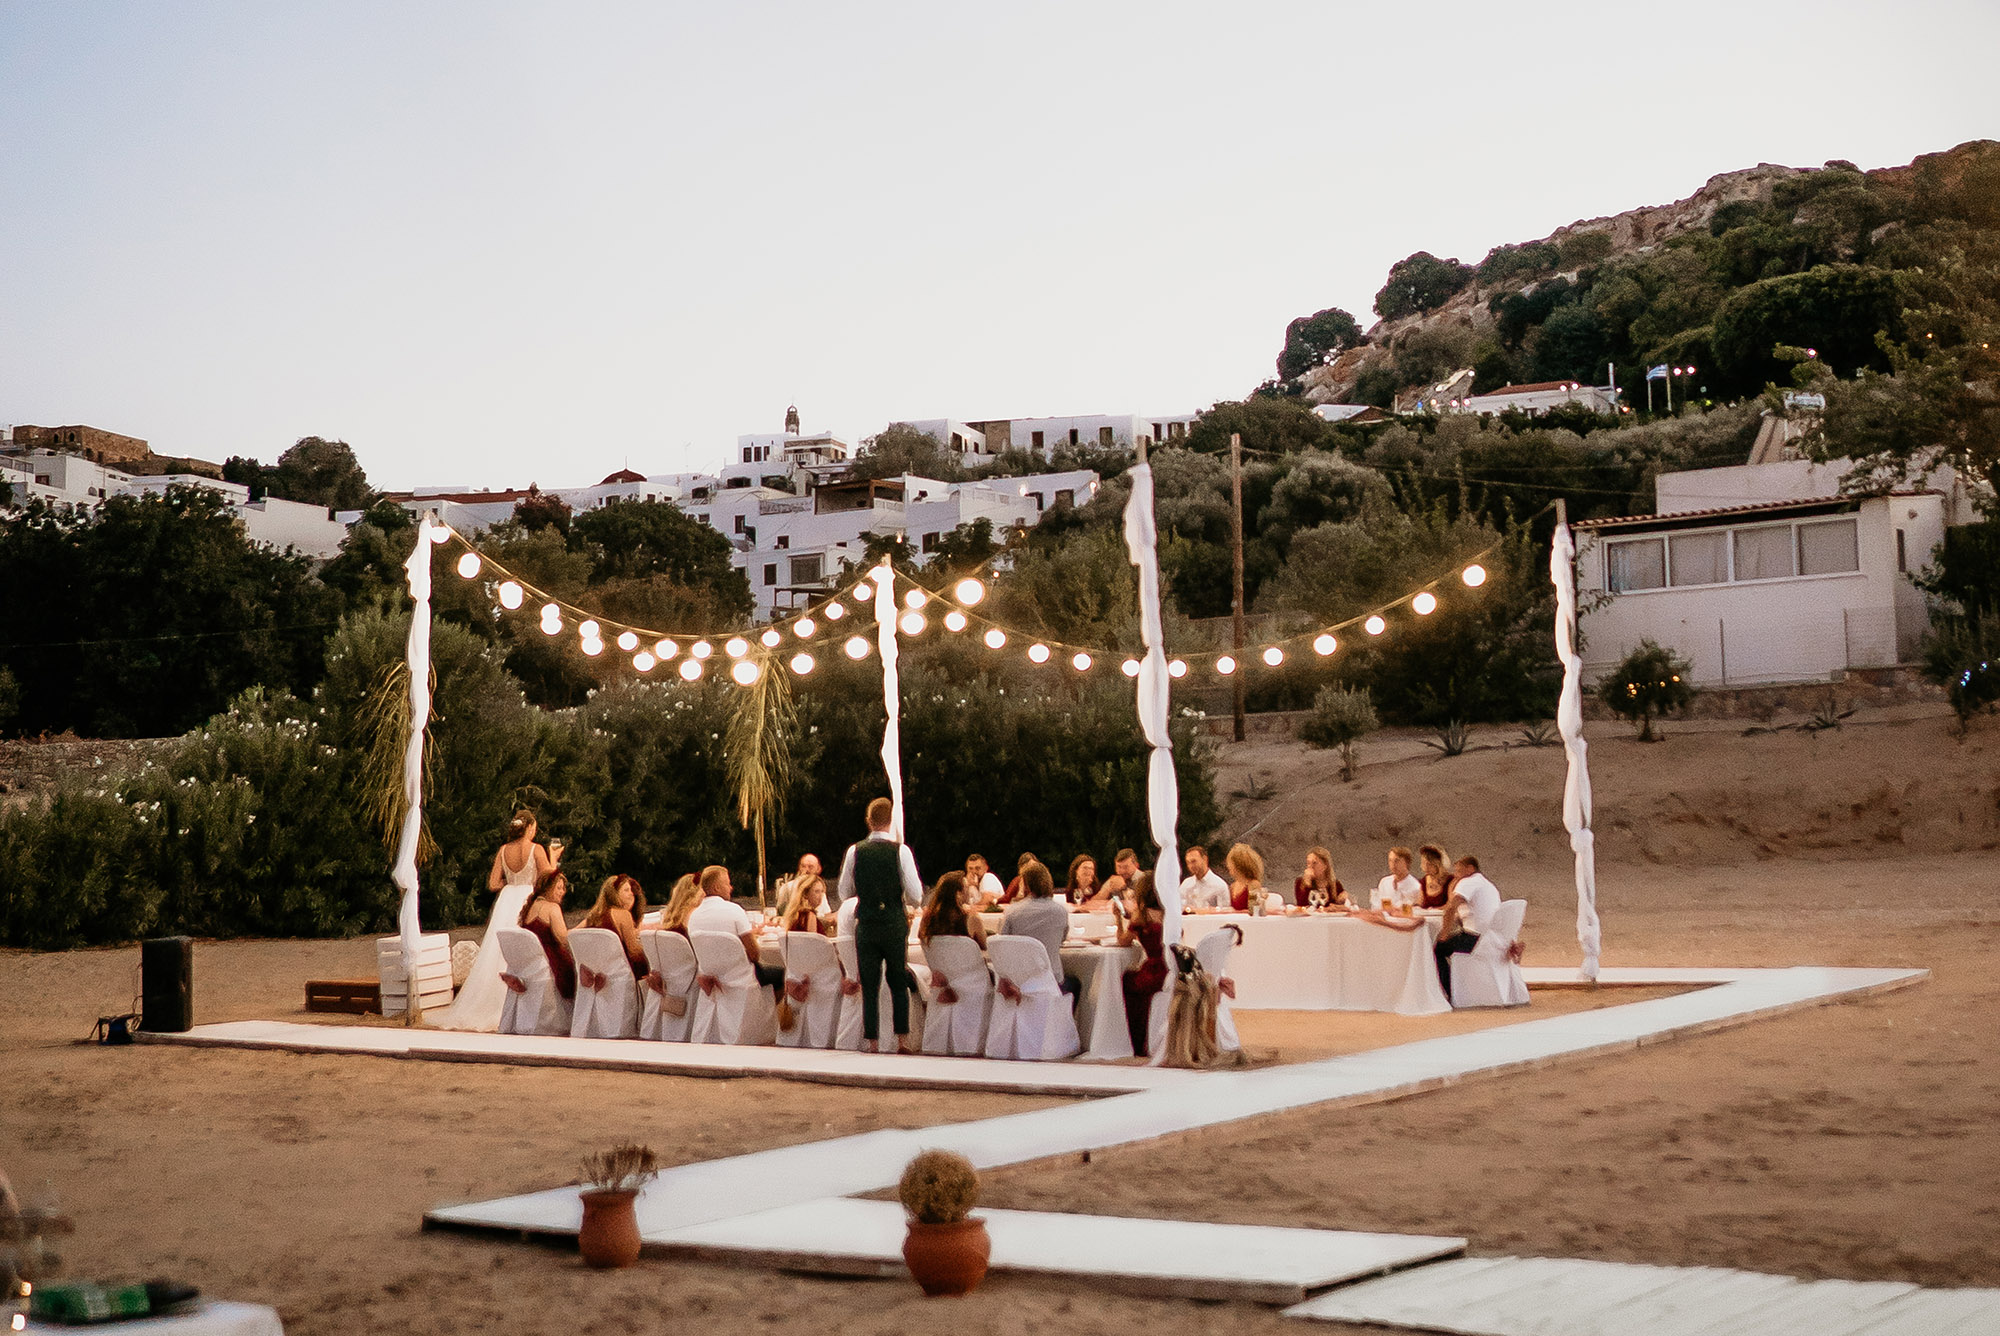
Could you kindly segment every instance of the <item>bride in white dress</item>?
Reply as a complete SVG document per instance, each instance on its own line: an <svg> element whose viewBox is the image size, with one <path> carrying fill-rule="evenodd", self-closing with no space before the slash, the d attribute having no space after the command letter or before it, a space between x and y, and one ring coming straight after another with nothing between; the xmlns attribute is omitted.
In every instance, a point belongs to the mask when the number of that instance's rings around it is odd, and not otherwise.
<svg viewBox="0 0 2000 1336"><path fill-rule="evenodd" d="M451 1005L425 1017L430 1024L451 1030L496 1032L507 992L501 978L504 968L496 928L518 926L521 914L539 879L559 865L562 845L552 841L549 849L536 842L537 824L534 815L525 809L516 813L509 823L506 843L497 851L489 874L488 890L498 893L472 969Z"/></svg>

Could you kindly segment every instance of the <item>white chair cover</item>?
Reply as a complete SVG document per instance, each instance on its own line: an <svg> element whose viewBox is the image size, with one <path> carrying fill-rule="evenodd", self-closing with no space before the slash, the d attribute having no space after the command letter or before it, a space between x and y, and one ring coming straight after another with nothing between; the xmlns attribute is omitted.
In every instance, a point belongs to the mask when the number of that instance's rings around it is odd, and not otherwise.
<svg viewBox="0 0 2000 1336"><path fill-rule="evenodd" d="M842 998L843 966L832 939L817 933L791 932L786 935L786 987L796 1019L790 1031L778 1031L778 1043L783 1047L832 1048L838 1028Z"/></svg>
<svg viewBox="0 0 2000 1336"><path fill-rule="evenodd" d="M1081 1046L1072 1008L1054 973L1045 947L1035 938L996 936L988 942L988 954L996 981L984 1051L986 1057L1034 1060L1066 1059L1075 1055Z"/></svg>
<svg viewBox="0 0 2000 1336"><path fill-rule="evenodd" d="M1158 1066L1164 1058L1165 1041L1170 1016L1172 991L1176 975L1170 954L1167 981L1151 1003L1148 1021L1149 1064ZM1236 942L1236 933L1223 930L1207 933L1195 944L1195 954L1206 973L1220 982L1228 976L1228 964ZM1233 1017L1233 1002L1228 993L1219 991L1217 1001L1217 1039L1219 1050L1228 1051L1241 1049L1240 1039Z"/></svg>
<svg viewBox="0 0 2000 1336"><path fill-rule="evenodd" d="M859 1051L864 1037L858 978L858 961L854 938L850 935L832 939L841 971L839 1012L833 1048L846 1051ZM909 965L919 984L909 992L910 1035L921 1037L925 1033L926 1015L926 990L929 985L929 969L920 963ZM878 1018L885 1034L891 1028L892 1000L886 979L878 985Z"/></svg>
<svg viewBox="0 0 2000 1336"><path fill-rule="evenodd" d="M638 987L617 932L604 928L580 928L570 931L569 942L578 977L571 1029L572 1038L630 1038L638 1036L641 1010ZM601 976L601 987L593 988L585 980L591 976Z"/></svg>
<svg viewBox="0 0 2000 1336"><path fill-rule="evenodd" d="M499 926L495 930L503 964L503 974L522 982L526 991L518 993L506 987L499 1027L499 1033L529 1035L565 1035L570 1032L571 1003L561 997L540 941L531 931L518 927Z"/></svg>
<svg viewBox="0 0 2000 1336"><path fill-rule="evenodd" d="M1508 1007L1528 1004L1530 999L1522 972L1510 956L1512 945L1519 938L1527 906L1525 900L1504 900L1487 932L1482 933L1471 951L1450 956L1451 998L1454 1007Z"/></svg>
<svg viewBox="0 0 2000 1336"><path fill-rule="evenodd" d="M683 934L665 930L649 929L640 931L639 937L651 968L647 978L641 981L642 1008L639 1034L641 1038L665 1041L685 1041L691 1028L695 1006L695 982L697 967L691 944ZM669 996L682 1002L681 1015L673 1015L663 1002Z"/></svg>
<svg viewBox="0 0 2000 1336"><path fill-rule="evenodd" d="M697 932L691 935L697 966L697 994L690 1036L691 1042L754 1045L772 1044L776 1037L775 999L770 989L760 983L739 937L728 933ZM712 981L709 988L700 987L703 979Z"/></svg>
<svg viewBox="0 0 2000 1336"><path fill-rule="evenodd" d="M923 948L933 981L923 1033L923 1052L935 1054L980 1055L983 1049L992 1000L991 981L980 947L968 937L935 937ZM940 995L947 986L957 1000L944 1002ZM1033 943L1043 954L1043 964L1047 966L1046 950Z"/></svg>

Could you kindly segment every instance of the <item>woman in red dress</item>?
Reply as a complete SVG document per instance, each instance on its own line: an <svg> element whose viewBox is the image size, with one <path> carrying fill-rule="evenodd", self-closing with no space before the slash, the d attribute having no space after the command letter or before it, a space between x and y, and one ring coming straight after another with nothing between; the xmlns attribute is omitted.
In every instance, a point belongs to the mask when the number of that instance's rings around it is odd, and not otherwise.
<svg viewBox="0 0 2000 1336"><path fill-rule="evenodd" d="M1343 886L1332 873L1330 852L1324 847L1315 846L1308 852L1305 873L1295 880L1294 892L1296 904L1301 907L1311 907L1311 893L1316 889L1321 892L1324 904L1329 907L1347 905L1349 901Z"/></svg>
<svg viewBox="0 0 2000 1336"><path fill-rule="evenodd" d="M1422 870L1421 881L1422 888L1420 908L1443 908L1449 900L1451 885L1455 879L1450 870L1450 859L1440 847L1426 844L1419 849Z"/></svg>
<svg viewBox="0 0 2000 1336"><path fill-rule="evenodd" d="M1147 1043L1151 1006L1166 980L1168 971L1164 961L1163 933L1164 911L1150 872L1140 872L1131 882L1132 914L1129 921L1123 911L1123 902L1114 902L1118 907L1118 943L1122 946L1137 942L1143 951L1142 962L1122 975L1129 1034L1135 1055L1148 1056Z"/></svg>
<svg viewBox="0 0 2000 1336"><path fill-rule="evenodd" d="M537 881L534 894L522 911L519 925L530 931L540 940L561 996L573 1001L576 987L575 964L568 945L568 930L560 906L568 888L566 877L560 870L551 870Z"/></svg>

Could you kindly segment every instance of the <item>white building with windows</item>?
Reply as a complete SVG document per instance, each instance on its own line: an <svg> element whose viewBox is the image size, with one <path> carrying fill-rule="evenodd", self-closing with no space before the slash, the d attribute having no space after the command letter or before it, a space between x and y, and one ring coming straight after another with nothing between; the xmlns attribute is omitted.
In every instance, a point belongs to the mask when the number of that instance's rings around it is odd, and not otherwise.
<svg viewBox="0 0 2000 1336"><path fill-rule="evenodd" d="M1863 499L1840 495L1846 465L1788 461L1661 475L1656 481L1659 514L1577 522L1580 594L1609 596L1584 619L1586 674L1600 677L1646 638L1688 657L1697 685L1728 685L1837 679L1846 670L1887 667L1911 661L1929 620L1926 602L1911 577L1927 565L1948 524L1971 519L1970 502L1948 469L1930 476L1923 485Z"/></svg>
<svg viewBox="0 0 2000 1336"><path fill-rule="evenodd" d="M1199 413L1153 414L1149 415L1131 414L986 420L967 424L983 436L987 453L996 455L1011 448L1045 456L1061 448L1133 449L1142 440L1153 446L1183 439ZM929 430L926 424L911 424Z"/></svg>

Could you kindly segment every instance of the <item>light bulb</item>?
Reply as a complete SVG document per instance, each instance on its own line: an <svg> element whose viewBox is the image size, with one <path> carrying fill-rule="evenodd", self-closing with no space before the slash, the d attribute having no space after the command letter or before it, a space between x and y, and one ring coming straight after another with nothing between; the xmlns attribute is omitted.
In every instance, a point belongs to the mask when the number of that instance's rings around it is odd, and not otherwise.
<svg viewBox="0 0 2000 1336"><path fill-rule="evenodd" d="M771 628L764 631L760 637L760 641L766 648L775 648L782 642L782 634L775 628Z"/></svg>
<svg viewBox="0 0 2000 1336"><path fill-rule="evenodd" d="M796 636L802 639L809 638L814 634L817 628L813 619L809 617L803 617L793 624L793 631Z"/></svg>
<svg viewBox="0 0 2000 1336"><path fill-rule="evenodd" d="M956 633L964 631L968 624L968 619L964 613L955 609L946 614L942 622L949 631Z"/></svg>
<svg viewBox="0 0 2000 1336"><path fill-rule="evenodd" d="M472 552L467 552L461 556L457 564L457 570L460 576L466 579L471 579L477 576L481 568L481 562L479 556Z"/></svg>
<svg viewBox="0 0 2000 1336"><path fill-rule="evenodd" d="M1188 670L1185 660L1175 659L1168 663L1168 671L1170 676L1176 679L1184 677Z"/></svg>
<svg viewBox="0 0 2000 1336"><path fill-rule="evenodd" d="M601 638L601 628L596 620L587 619L579 625L578 630L581 637L587 640Z"/></svg>
<svg viewBox="0 0 2000 1336"><path fill-rule="evenodd" d="M1412 609L1419 615L1428 615L1437 608L1437 600L1435 595L1428 591L1421 591L1412 599Z"/></svg>
<svg viewBox="0 0 2000 1336"><path fill-rule="evenodd" d="M921 613L915 611L905 612L898 624L902 635L914 637L922 633L926 628L926 620Z"/></svg>
<svg viewBox="0 0 2000 1336"><path fill-rule="evenodd" d="M1079 672L1087 671L1092 665L1092 656L1086 652L1079 651L1072 657L1072 667Z"/></svg>
<svg viewBox="0 0 2000 1336"><path fill-rule="evenodd" d="M699 659L690 657L681 661L678 671L684 681L692 682L701 678L703 671L703 665Z"/></svg>
<svg viewBox="0 0 2000 1336"><path fill-rule="evenodd" d="M658 662L654 655L645 651L641 651L633 656L633 665L636 670L642 673L649 672Z"/></svg>
<svg viewBox="0 0 2000 1336"><path fill-rule="evenodd" d="M954 588L954 598L962 605L968 607L975 606L984 598L985 588L981 581L969 577L959 581Z"/></svg>
<svg viewBox="0 0 2000 1336"><path fill-rule="evenodd" d="M628 630L618 635L616 643L622 651L630 652L636 649L639 643L639 639L636 633Z"/></svg>
<svg viewBox="0 0 2000 1336"><path fill-rule="evenodd" d="M1128 658L1121 665L1121 671L1129 678L1136 678L1141 666L1138 660Z"/></svg>
<svg viewBox="0 0 2000 1336"><path fill-rule="evenodd" d="M1364 624L1364 628L1369 635L1378 636L1386 630L1386 622L1380 615L1371 615Z"/></svg>
<svg viewBox="0 0 2000 1336"><path fill-rule="evenodd" d="M725 652L731 659L740 659L748 652L749 644L747 640L739 636L730 638L724 645Z"/></svg>
<svg viewBox="0 0 2000 1336"><path fill-rule="evenodd" d="M504 608L511 610L518 609L523 602L524 592L522 586L517 582L510 580L502 583L497 590L499 599Z"/></svg>
<svg viewBox="0 0 2000 1336"><path fill-rule="evenodd" d="M864 636L856 635L851 637L845 642L843 647L844 651L850 659L858 661L866 657L869 651L869 642Z"/></svg>
<svg viewBox="0 0 2000 1336"><path fill-rule="evenodd" d="M1039 665L1047 662L1050 657L1051 651L1047 645L1038 642L1031 645L1027 652L1027 657L1033 662Z"/></svg>
<svg viewBox="0 0 2000 1336"><path fill-rule="evenodd" d="M581 640L581 649L586 656L595 657L603 653L604 645L601 639L593 638Z"/></svg>
<svg viewBox="0 0 2000 1336"><path fill-rule="evenodd" d="M1235 659L1228 655L1223 655L1216 661L1215 668L1218 673L1226 676L1234 673L1237 666Z"/></svg>
<svg viewBox="0 0 2000 1336"><path fill-rule="evenodd" d="M1469 587L1479 587L1487 580L1487 572L1481 565L1474 563L1466 567L1461 576L1464 583Z"/></svg>
<svg viewBox="0 0 2000 1336"><path fill-rule="evenodd" d="M731 675L737 684L746 687L753 684L760 678L762 670L756 660L743 658L734 663L731 669Z"/></svg>
<svg viewBox="0 0 2000 1336"><path fill-rule="evenodd" d="M562 609L558 604L552 602L544 604L540 611L541 620L545 622L554 621L560 621Z"/></svg>
<svg viewBox="0 0 2000 1336"><path fill-rule="evenodd" d="M812 655L803 651L794 655L790 661L790 668L796 675L803 676L810 674L815 666L815 661Z"/></svg>
<svg viewBox="0 0 2000 1336"><path fill-rule="evenodd" d="M561 633L564 628L559 616L555 617L544 616L540 625L542 630L545 634L553 637Z"/></svg>
<svg viewBox="0 0 2000 1336"><path fill-rule="evenodd" d="M1272 646L1263 651L1262 658L1266 666L1277 667L1283 662L1284 656L1282 649L1276 646Z"/></svg>
<svg viewBox="0 0 2000 1336"><path fill-rule="evenodd" d="M1323 633L1315 638L1313 645L1315 652L1322 656L1331 655L1337 648L1338 643L1336 637L1331 634Z"/></svg>
<svg viewBox="0 0 2000 1336"><path fill-rule="evenodd" d="M434 544L441 545L449 541L453 534L448 526L436 526L431 530L430 541Z"/></svg>
<svg viewBox="0 0 2000 1336"><path fill-rule="evenodd" d="M709 642L703 640L695 642L688 651L696 660L704 660L711 656L713 649Z"/></svg>
<svg viewBox="0 0 2000 1336"><path fill-rule="evenodd" d="M903 601L906 608L914 611L922 608L926 601L926 594L921 589L911 589L905 595Z"/></svg>
<svg viewBox="0 0 2000 1336"><path fill-rule="evenodd" d="M983 639L988 648L996 650L1003 648L1007 641L1006 633L998 628L991 628L985 632Z"/></svg>
<svg viewBox="0 0 2000 1336"><path fill-rule="evenodd" d="M678 652L678 644L671 639L663 638L656 642L653 648L653 652L660 661L672 660Z"/></svg>
<svg viewBox="0 0 2000 1336"><path fill-rule="evenodd" d="M846 612L845 606L838 602L833 602L826 606L824 614L829 621L837 621L844 617Z"/></svg>

